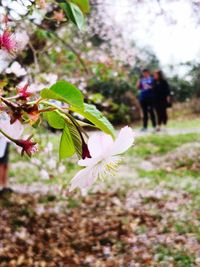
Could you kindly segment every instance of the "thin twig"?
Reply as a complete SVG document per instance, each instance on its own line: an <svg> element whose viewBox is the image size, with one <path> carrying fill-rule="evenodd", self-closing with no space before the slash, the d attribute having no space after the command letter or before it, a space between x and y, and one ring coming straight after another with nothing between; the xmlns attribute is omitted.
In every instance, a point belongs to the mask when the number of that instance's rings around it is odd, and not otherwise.
<svg viewBox="0 0 200 267"><path fill-rule="evenodd" d="M29 21L37 27L50 33L57 39L68 49L72 52L74 53L77 58L79 62L82 66L84 70L88 75L89 73L88 69L84 61L81 57L79 51L78 53L74 47L73 47L63 39L55 32L49 29L47 29L41 25L39 25L33 22L33 21Z"/></svg>
<svg viewBox="0 0 200 267"><path fill-rule="evenodd" d="M40 67L38 62L37 53L37 52L33 46L30 40L28 43L28 44L31 49L33 53L34 61L36 69L36 72L40 72Z"/></svg>

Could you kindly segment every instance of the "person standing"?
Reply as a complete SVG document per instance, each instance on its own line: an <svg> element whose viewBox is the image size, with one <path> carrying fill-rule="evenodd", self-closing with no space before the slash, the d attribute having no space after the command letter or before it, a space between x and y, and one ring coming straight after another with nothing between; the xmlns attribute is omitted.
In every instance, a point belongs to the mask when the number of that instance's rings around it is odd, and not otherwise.
<svg viewBox="0 0 200 267"><path fill-rule="evenodd" d="M166 126L168 121L167 107L170 105L170 89L167 81L164 77L163 72L160 70L158 70L154 72L154 83L153 87L154 95L154 99L155 103L154 103L157 116L158 126L157 130L159 131L161 130L161 126L164 125Z"/></svg>
<svg viewBox="0 0 200 267"><path fill-rule="evenodd" d="M3 190L7 190L8 182L8 162L9 146L8 141L2 136L0 136L0 189Z"/></svg>
<svg viewBox="0 0 200 267"><path fill-rule="evenodd" d="M137 88L140 90L139 95L139 99L143 114L143 126L142 131L146 131L148 127L148 120L150 114L150 117L152 124L153 127L156 128L156 118L154 110L154 104L153 85L154 81L152 75L151 77L150 72L148 69L144 69L142 73L142 77L140 79L137 83Z"/></svg>

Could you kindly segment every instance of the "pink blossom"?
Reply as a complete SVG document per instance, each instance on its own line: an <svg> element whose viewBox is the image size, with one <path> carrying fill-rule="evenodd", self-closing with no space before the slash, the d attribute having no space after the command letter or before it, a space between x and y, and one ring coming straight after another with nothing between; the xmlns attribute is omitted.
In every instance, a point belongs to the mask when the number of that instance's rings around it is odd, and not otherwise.
<svg viewBox="0 0 200 267"><path fill-rule="evenodd" d="M18 92L20 99L24 100L28 100L26 99L28 98L33 94L30 92L28 92L28 88L29 84L28 83L24 85L24 87L18 89Z"/></svg>
<svg viewBox="0 0 200 267"><path fill-rule="evenodd" d="M23 139L19 140L15 140L15 142L18 146L22 147L21 155L22 154L23 156L25 152L29 157L33 156L31 155L37 152L37 143L32 141L31 140L32 136L31 135L28 139L24 140Z"/></svg>
<svg viewBox="0 0 200 267"><path fill-rule="evenodd" d="M0 48L2 49L4 49L8 52L12 54L15 52L17 46L13 36L7 28L6 31L5 29L2 35L0 35Z"/></svg>

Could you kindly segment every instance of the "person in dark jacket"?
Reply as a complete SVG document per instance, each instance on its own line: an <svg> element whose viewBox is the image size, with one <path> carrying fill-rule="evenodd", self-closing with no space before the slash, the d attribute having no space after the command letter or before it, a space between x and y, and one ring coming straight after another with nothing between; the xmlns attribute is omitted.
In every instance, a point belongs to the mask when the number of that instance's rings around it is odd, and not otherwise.
<svg viewBox="0 0 200 267"><path fill-rule="evenodd" d="M159 131L160 130L162 125L167 125L168 120L167 109L168 106L170 102L170 89L167 81L164 77L163 72L160 70L158 70L154 72L154 83L153 87L154 95L154 104L157 116L157 120L158 126L157 130Z"/></svg>
<svg viewBox="0 0 200 267"><path fill-rule="evenodd" d="M142 73L142 77L140 79L137 83L137 87L139 90L139 99L143 114L143 126L142 130L145 131L147 130L148 124L148 120L149 114L151 119L152 125L155 129L156 127L156 117L154 111L154 102L153 89L153 85L154 81L152 76L151 76L149 71L148 69L144 69Z"/></svg>

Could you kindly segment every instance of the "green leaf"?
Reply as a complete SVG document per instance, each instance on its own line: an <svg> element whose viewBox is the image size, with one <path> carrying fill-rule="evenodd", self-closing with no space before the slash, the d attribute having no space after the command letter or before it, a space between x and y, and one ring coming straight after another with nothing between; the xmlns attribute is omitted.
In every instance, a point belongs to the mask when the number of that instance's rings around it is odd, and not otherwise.
<svg viewBox="0 0 200 267"><path fill-rule="evenodd" d="M74 147L77 155L80 159L82 156L82 142L80 134L77 129L73 124L69 123L67 123L67 125L69 129L71 136L71 137L73 141Z"/></svg>
<svg viewBox="0 0 200 267"><path fill-rule="evenodd" d="M77 5L78 5L80 9L81 9L84 14L85 12L85 14L90 12L90 7L89 0L70 0L70 2L72 2Z"/></svg>
<svg viewBox="0 0 200 267"><path fill-rule="evenodd" d="M64 126L66 127L64 127L60 142L59 154L60 160L73 156L75 152L75 148L74 145L69 129L67 125Z"/></svg>
<svg viewBox="0 0 200 267"><path fill-rule="evenodd" d="M76 153L79 158L83 157L82 156L82 142L80 134L76 127L69 121L65 120L58 112L55 111L45 112L44 115L45 119L47 120L50 126L56 129L64 129L63 132L61 139L60 146L60 159L65 159L63 158L69 157L75 153ZM69 150L67 151L64 150Z"/></svg>
<svg viewBox="0 0 200 267"><path fill-rule="evenodd" d="M77 113L78 113L94 124L97 127L106 133L110 135L114 138L115 137L115 133L114 129L112 125L107 119L94 105L84 104L84 108L80 109L81 108L72 108L71 110Z"/></svg>
<svg viewBox="0 0 200 267"><path fill-rule="evenodd" d="M85 19L83 14L81 10L78 5L74 4L75 3L69 2L61 1L60 6L62 8L66 15L68 19L74 23L80 30L82 30L85 23Z"/></svg>
<svg viewBox="0 0 200 267"><path fill-rule="evenodd" d="M83 96L80 90L70 83L66 81L59 81L53 85L48 89L43 89L40 94L42 98L47 99L52 99L67 103L74 107L82 108L83 106Z"/></svg>
<svg viewBox="0 0 200 267"><path fill-rule="evenodd" d="M63 118L55 111L49 111L51 112L46 112L45 117L45 118L50 126L53 128L58 129L63 129L65 126L65 122Z"/></svg>

